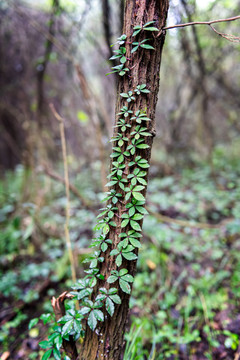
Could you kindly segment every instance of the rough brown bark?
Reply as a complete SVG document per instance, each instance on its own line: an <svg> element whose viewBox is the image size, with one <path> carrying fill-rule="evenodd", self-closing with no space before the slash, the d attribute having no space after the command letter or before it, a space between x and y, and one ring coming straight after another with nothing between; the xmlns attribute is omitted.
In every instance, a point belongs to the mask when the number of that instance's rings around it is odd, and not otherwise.
<svg viewBox="0 0 240 360"><path fill-rule="evenodd" d="M129 107L134 113L139 109L145 110L151 121L147 123L148 129L153 136L147 138L146 142L150 147L146 150L141 150L141 156L149 161L151 153L152 141L155 131L155 111L159 87L159 76L161 57L165 36L164 32L156 33L151 33L142 31L138 38L140 42L145 38L151 38L149 42L156 50L148 50L140 48L133 54L131 54L131 41L137 41L132 39L133 27L137 25L144 25L146 22L154 20L155 26L161 29L165 26L168 9L168 0L126 0L123 33L127 35L126 47L127 51L126 55L129 60L126 65L130 70L126 75L120 78L118 86L118 93L116 105L116 121L120 119L117 115L122 107L126 104L126 100L119 96L120 93L126 93L135 88L140 84L147 84L147 88L151 91L150 94L141 95L136 97L136 102L130 103ZM105 319L103 323L98 323L98 327L93 333L87 325L84 342L79 355L79 360L94 360L98 359L115 360L121 360L124 349L124 332L128 317L129 303L129 295L123 292L119 288L119 294L123 303L117 306L112 318L106 314ZM118 216L115 216L114 220L117 224L117 228L111 228L110 232L107 236L113 241L112 248L116 248L119 241L119 235L121 232L121 216L126 210L126 202L124 201L118 204ZM117 270L114 257L109 255L111 249L104 255L106 260L102 264L100 270L107 280L112 270ZM136 261L128 261L124 260L122 267L127 268L131 275L134 275L136 270ZM97 286L108 288L108 283L102 280ZM123 193L123 191L116 185L117 192ZM125 136L130 137L131 130Z"/></svg>

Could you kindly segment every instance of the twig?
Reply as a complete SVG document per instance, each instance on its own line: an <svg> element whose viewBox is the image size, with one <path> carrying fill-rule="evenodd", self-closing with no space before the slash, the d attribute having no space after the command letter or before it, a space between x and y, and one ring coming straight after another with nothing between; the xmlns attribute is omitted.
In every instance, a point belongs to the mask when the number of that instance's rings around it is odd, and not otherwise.
<svg viewBox="0 0 240 360"><path fill-rule="evenodd" d="M91 205L81 194L78 190L73 184L69 183L69 190L80 200L82 204L85 208L89 209ZM45 165L43 165L43 172L51 178L63 184L65 184L65 179L60 176L60 175L56 173Z"/></svg>
<svg viewBox="0 0 240 360"><path fill-rule="evenodd" d="M217 23L234 21L240 19L240 15L237 16L229 18L206 21L201 21L191 22L180 24L178 24L162 28L159 33L158 36L161 35L162 31L164 30L168 30L177 28L181 28L189 26L202 25L206 25L210 26L210 28L220 36L232 42L238 42L240 41L240 37L239 37L229 34L222 33L217 31L212 25L213 24Z"/></svg>
<svg viewBox="0 0 240 360"><path fill-rule="evenodd" d="M157 221L165 223L170 223L178 225L182 227L186 227L198 229L219 229L223 226L225 226L227 222L231 221L231 219L224 220L224 221L216 225L204 223L187 221L188 220L174 219L172 218L152 211L152 210L147 207L148 208L146 208L150 215L154 216L157 220Z"/></svg>
<svg viewBox="0 0 240 360"><path fill-rule="evenodd" d="M231 17L232 18L221 19L209 21L201 21L191 22L180 24L178 24L167 27L162 28L162 30L167 30L175 28L185 27L195 25L211 25L215 23L226 22L233 21L239 19L240 19L240 14L239 16Z"/></svg>
<svg viewBox="0 0 240 360"><path fill-rule="evenodd" d="M55 117L59 122L60 132L61 137L62 151L64 167L64 178L65 182L66 200L66 208L65 206L66 217L65 226L64 224L66 242L69 254L70 264L71 262L71 268L72 278L73 282L76 282L76 273L74 259L72 250L70 237L69 232L70 207L70 198L69 183L68 168L67 157L66 142L64 130L64 120L57 112L53 104L49 104L50 108L52 112Z"/></svg>
<svg viewBox="0 0 240 360"><path fill-rule="evenodd" d="M211 25L209 25L212 30L220 36L228 40L228 41L235 42L240 42L240 37L230 34L224 33L222 33L218 31L210 24Z"/></svg>

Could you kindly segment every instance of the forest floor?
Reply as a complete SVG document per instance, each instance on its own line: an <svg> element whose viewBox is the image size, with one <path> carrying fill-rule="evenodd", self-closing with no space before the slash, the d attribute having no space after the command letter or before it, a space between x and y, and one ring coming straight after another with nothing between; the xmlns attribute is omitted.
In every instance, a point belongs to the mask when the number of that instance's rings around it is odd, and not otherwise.
<svg viewBox="0 0 240 360"><path fill-rule="evenodd" d="M138 272L135 279L131 303L131 319L126 336L126 348L124 360L159 360L163 359L220 360L240 359L240 348L239 344L240 328L240 168L239 161L227 161L219 156L211 168L206 164L176 171L168 176L159 176L157 167L153 166L148 191L147 208L150 214L144 218L144 238L138 262ZM44 317L29 330L28 325L30 320L52 312L50 301L51 297L69 289L72 284L69 263L63 233L65 197L63 185L40 173L37 177L19 166L15 172L9 172L0 183L0 228L1 232L0 247L0 352L1 360L14 359L40 359L43 353L37 343L45 339L47 330L43 323L48 315ZM74 184L82 195L82 200L72 195L71 203L70 236L75 249L74 253L79 264L78 277L83 276L84 264L80 265L89 252L88 245L94 235L92 231L102 195L98 190L97 175L90 169L74 175ZM88 204L87 209L83 202L83 197Z"/></svg>

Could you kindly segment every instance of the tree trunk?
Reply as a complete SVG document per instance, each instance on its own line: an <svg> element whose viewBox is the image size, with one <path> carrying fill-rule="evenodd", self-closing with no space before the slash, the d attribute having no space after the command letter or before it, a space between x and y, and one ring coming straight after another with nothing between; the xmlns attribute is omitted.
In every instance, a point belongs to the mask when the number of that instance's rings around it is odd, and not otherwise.
<svg viewBox="0 0 240 360"><path fill-rule="evenodd" d="M130 161L134 160L137 155L141 155L142 159L150 160L152 141L155 131L155 111L159 87L159 78L161 55L164 43L165 33L160 31L159 32L141 31L137 36L133 38L133 27L138 25L142 26L150 21L155 21L154 26L161 29L165 26L169 4L167 0L126 0L123 32L127 37L125 44L127 61L125 65L130 69L123 77L119 76L118 93L116 105L116 115L115 126L121 117L117 115L122 107L127 105L134 115L136 111L141 110L145 111L151 120L141 125L147 127L152 136L146 137L145 143L149 145L149 149L137 150L136 154L130 158ZM84 342L80 351L79 359L84 360L93 360L97 359L112 360L121 360L124 349L124 333L129 311L129 295L119 289L119 294L123 304L115 306L115 312L111 318L106 312L103 324L99 322L97 328L94 333L87 325ZM129 231L128 227L121 230L121 215L126 212L126 207L127 201L125 200L117 203L118 213L113 217L117 227L110 227L110 231L107 237L112 240L111 248L100 255L105 257L104 261L100 266L100 271L106 279L110 276L112 270L120 270L115 263L115 257L109 255L111 250L116 248L119 241L119 233ZM126 92L135 90L137 86L145 83L150 92L141 94L135 97L135 101L127 103L125 98L119 95ZM154 50L139 47L136 52L131 53L132 46L132 42L145 40L143 39L150 39L146 42L155 48ZM130 261L123 259L123 263L121 267L128 269L128 273L134 276L136 269L136 260ZM129 130L128 127L124 134L130 140L134 125L128 116L124 120L133 127ZM129 159L124 160L125 169L123 173L125 177L135 169L128 167ZM112 188L122 195L123 200L125 196L124 192L116 183ZM103 287L108 288L109 285L106 280L98 282L98 288ZM141 192L145 196L146 188ZM142 220L138 224L142 227ZM115 127L115 136L118 131ZM113 146L117 146L115 142Z"/></svg>

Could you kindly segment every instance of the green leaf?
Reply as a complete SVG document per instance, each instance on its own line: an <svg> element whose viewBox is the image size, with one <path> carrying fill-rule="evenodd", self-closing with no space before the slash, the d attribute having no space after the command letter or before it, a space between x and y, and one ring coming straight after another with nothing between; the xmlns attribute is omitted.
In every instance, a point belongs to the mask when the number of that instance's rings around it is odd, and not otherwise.
<svg viewBox="0 0 240 360"><path fill-rule="evenodd" d="M118 198L117 197L113 197L112 199L112 203L115 204L118 202Z"/></svg>
<svg viewBox="0 0 240 360"><path fill-rule="evenodd" d="M141 31L141 26L140 25L136 25L136 27L135 25L133 29L135 30L139 30L140 29Z"/></svg>
<svg viewBox="0 0 240 360"><path fill-rule="evenodd" d="M128 234L131 236L129 237L141 238L142 236L143 235L139 232L133 231L135 230L130 230Z"/></svg>
<svg viewBox="0 0 240 360"><path fill-rule="evenodd" d="M115 262L118 267L120 267L122 263L122 256L120 253L116 258Z"/></svg>
<svg viewBox="0 0 240 360"><path fill-rule="evenodd" d="M116 294L118 290L116 289L118 288L110 288L109 290L109 294Z"/></svg>
<svg viewBox="0 0 240 360"><path fill-rule="evenodd" d="M128 240L126 237L125 239L119 242L119 245L123 248L125 248L128 244Z"/></svg>
<svg viewBox="0 0 240 360"><path fill-rule="evenodd" d="M153 31L159 31L159 29L155 27L144 27L144 30Z"/></svg>
<svg viewBox="0 0 240 360"><path fill-rule="evenodd" d="M110 275L107 280L108 283L114 283L118 278L118 277L114 275Z"/></svg>
<svg viewBox="0 0 240 360"><path fill-rule="evenodd" d="M94 287L95 286L97 281L95 277L94 277L90 279L89 284L90 287ZM102 276L100 275L96 277Z"/></svg>
<svg viewBox="0 0 240 360"><path fill-rule="evenodd" d="M128 94L126 93L120 93L120 97L121 96L125 98L128 98Z"/></svg>
<svg viewBox="0 0 240 360"><path fill-rule="evenodd" d="M124 156L122 154L118 157L117 161L120 163L124 161Z"/></svg>
<svg viewBox="0 0 240 360"><path fill-rule="evenodd" d="M120 58L122 55L120 54L116 54L118 55L113 55L113 56L108 59L111 60L112 60Z"/></svg>
<svg viewBox="0 0 240 360"><path fill-rule="evenodd" d="M141 31L141 28L133 32L132 36L134 37L135 36Z"/></svg>
<svg viewBox="0 0 240 360"><path fill-rule="evenodd" d="M138 177L138 182L145 186L147 185L147 184L146 180L140 177Z"/></svg>
<svg viewBox="0 0 240 360"><path fill-rule="evenodd" d="M113 301L109 298L107 298L106 303L106 308L108 312L110 315L111 317L114 313L114 309L115 309Z"/></svg>
<svg viewBox="0 0 240 360"><path fill-rule="evenodd" d="M45 314L42 314L40 317L40 318L43 322L44 326L45 325L51 320L51 316L53 316L49 313Z"/></svg>
<svg viewBox="0 0 240 360"><path fill-rule="evenodd" d="M131 244L135 247L140 248L142 246L140 242L136 239L134 238L130 238L129 240Z"/></svg>
<svg viewBox="0 0 240 360"><path fill-rule="evenodd" d="M137 183L137 179L136 178L132 178L131 183L134 187Z"/></svg>
<svg viewBox="0 0 240 360"><path fill-rule="evenodd" d="M132 217L135 213L135 209L133 205L129 210L129 217Z"/></svg>
<svg viewBox="0 0 240 360"><path fill-rule="evenodd" d="M156 21L152 20L148 22L143 25L143 29L144 28L150 25L156 23L154 22Z"/></svg>
<svg viewBox="0 0 240 360"><path fill-rule="evenodd" d="M138 147L137 148L141 149L145 149L149 148L149 145L145 144L140 144L136 146Z"/></svg>
<svg viewBox="0 0 240 360"><path fill-rule="evenodd" d="M49 350L45 352L42 358L42 360L46 360L49 359L52 353L52 349L49 349Z"/></svg>
<svg viewBox="0 0 240 360"><path fill-rule="evenodd" d="M80 309L79 312L80 314L84 315L90 312L91 309L88 307L84 307Z"/></svg>
<svg viewBox="0 0 240 360"><path fill-rule="evenodd" d="M108 182L105 186L106 186L110 187L115 185L117 182L118 181L112 181Z"/></svg>
<svg viewBox="0 0 240 360"><path fill-rule="evenodd" d="M123 252L125 252L123 253L133 251L134 249L132 245L128 245L126 249L125 248Z"/></svg>
<svg viewBox="0 0 240 360"><path fill-rule="evenodd" d="M68 315L63 316L63 317L58 320L59 323L64 324L68 321L72 320L73 318L73 316L68 314ZM50 337L51 339L52 334Z"/></svg>
<svg viewBox="0 0 240 360"><path fill-rule="evenodd" d="M121 228L123 228L127 226L129 222L129 219L124 219L121 223Z"/></svg>
<svg viewBox="0 0 240 360"><path fill-rule="evenodd" d="M141 231L141 228L139 224L135 221L131 220L130 223L130 224L132 228L133 229L137 231Z"/></svg>
<svg viewBox="0 0 240 360"><path fill-rule="evenodd" d="M50 347L51 345L50 346L49 341L41 341L40 343L39 341L39 346L44 349L46 349Z"/></svg>
<svg viewBox="0 0 240 360"><path fill-rule="evenodd" d="M106 297L106 295L104 294L98 294L96 298L95 297L95 301L103 301Z"/></svg>
<svg viewBox="0 0 240 360"><path fill-rule="evenodd" d="M140 45L142 48L152 50L150 49L154 50L156 49L152 46L148 44L140 44Z"/></svg>
<svg viewBox="0 0 240 360"><path fill-rule="evenodd" d="M98 309L94 309L93 312L96 319L102 322L104 321L104 315L102 311Z"/></svg>
<svg viewBox="0 0 240 360"><path fill-rule="evenodd" d="M122 276L122 280L129 282L131 282L131 284L134 280L133 276L129 274L125 274L127 275Z"/></svg>
<svg viewBox="0 0 240 360"><path fill-rule="evenodd" d="M59 350L55 348L53 350L53 355L56 360L61 360L61 354Z"/></svg>
<svg viewBox="0 0 240 360"><path fill-rule="evenodd" d="M120 61L123 65L127 60L125 56L122 56L120 60Z"/></svg>
<svg viewBox="0 0 240 360"><path fill-rule="evenodd" d="M88 324L89 326L92 331L96 328L97 322L97 320L94 314L94 310L93 309L89 315L88 320Z"/></svg>
<svg viewBox="0 0 240 360"><path fill-rule="evenodd" d="M59 332L55 332L50 335L48 337L49 342L51 342L55 340L56 338L60 336L61 338L61 334ZM57 327L58 330L61 330L59 329L61 328Z"/></svg>
<svg viewBox="0 0 240 360"><path fill-rule="evenodd" d="M143 206L136 206L136 210L142 214L144 215L149 213L148 212Z"/></svg>
<svg viewBox="0 0 240 360"><path fill-rule="evenodd" d="M78 300L82 300L84 297L88 297L92 291L92 288L90 292L90 289L84 289L82 290L78 293L77 294L77 298Z"/></svg>
<svg viewBox="0 0 240 360"><path fill-rule="evenodd" d="M130 261L133 260L135 260L139 257L137 255L131 252L126 252L128 253L124 253L122 254L124 258Z"/></svg>
<svg viewBox="0 0 240 360"><path fill-rule="evenodd" d="M105 76L107 76L116 72L118 71L116 70L105 74Z"/></svg>
<svg viewBox="0 0 240 360"><path fill-rule="evenodd" d="M77 333L80 333L82 329L82 326L81 321L74 321L74 325L73 323L74 327L74 331Z"/></svg>
<svg viewBox="0 0 240 360"><path fill-rule="evenodd" d="M134 49L131 50L131 54L132 53L136 52L139 46L138 45L132 48Z"/></svg>
<svg viewBox="0 0 240 360"><path fill-rule="evenodd" d="M57 349L61 349L60 348L62 345L63 340L61 334L57 334L59 335L55 338L55 342Z"/></svg>
<svg viewBox="0 0 240 360"><path fill-rule="evenodd" d="M97 266L98 261L99 260L96 259L92 260L90 264L90 268L96 268Z"/></svg>
<svg viewBox="0 0 240 360"><path fill-rule="evenodd" d="M69 320L71 321L67 321L63 327L62 330L62 335L66 335L71 331L73 323L73 320Z"/></svg>
<svg viewBox="0 0 240 360"><path fill-rule="evenodd" d="M104 252L107 250L108 246L107 244L103 242L101 245L101 249L103 253Z"/></svg>
<svg viewBox="0 0 240 360"><path fill-rule="evenodd" d="M144 216L142 214L136 213L132 218L132 220L137 220L135 221L141 220Z"/></svg>
<svg viewBox="0 0 240 360"><path fill-rule="evenodd" d="M128 273L128 270L124 268L119 271L119 275L122 276Z"/></svg>
<svg viewBox="0 0 240 360"><path fill-rule="evenodd" d="M132 293L131 292L131 288L129 284L127 284L129 283L125 281L121 279L120 278L119 283L120 287L122 291L128 294Z"/></svg>
<svg viewBox="0 0 240 360"><path fill-rule="evenodd" d="M134 192L138 192L143 190L144 188L144 186L140 185L139 185L134 188Z"/></svg>
<svg viewBox="0 0 240 360"><path fill-rule="evenodd" d="M107 289L105 288L101 288L99 289L100 293L105 294L107 294Z"/></svg>
<svg viewBox="0 0 240 360"><path fill-rule="evenodd" d="M31 329L36 325L37 325L37 324L39 320L39 318L34 318L30 320L28 327L29 331Z"/></svg>
<svg viewBox="0 0 240 360"><path fill-rule="evenodd" d="M119 182L119 186L124 192L125 187L123 183Z"/></svg>
<svg viewBox="0 0 240 360"><path fill-rule="evenodd" d="M142 168L144 168L145 169L150 167L151 166L147 163L139 163L138 165Z"/></svg>
<svg viewBox="0 0 240 360"><path fill-rule="evenodd" d="M145 200L145 198L141 193L137 192L133 192L132 194L135 199L139 201L141 201Z"/></svg>
<svg viewBox="0 0 240 360"><path fill-rule="evenodd" d="M103 234L107 234L108 233L110 229L108 224L107 224L102 228Z"/></svg>
<svg viewBox="0 0 240 360"><path fill-rule="evenodd" d="M115 294L117 295L113 294L115 295L110 295L110 297L113 302L117 304L121 304L121 297L120 299L119 295Z"/></svg>
<svg viewBox="0 0 240 360"><path fill-rule="evenodd" d="M114 256L119 254L119 253L118 249L113 249L110 253L111 256Z"/></svg>
<svg viewBox="0 0 240 360"><path fill-rule="evenodd" d="M127 192L125 196L125 199L126 201L130 199L129 198L131 197L131 192ZM122 225L122 227L123 227L123 226Z"/></svg>

